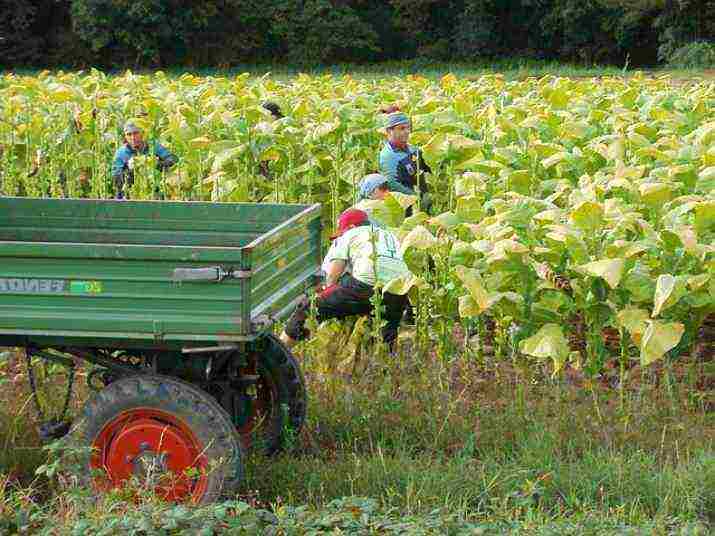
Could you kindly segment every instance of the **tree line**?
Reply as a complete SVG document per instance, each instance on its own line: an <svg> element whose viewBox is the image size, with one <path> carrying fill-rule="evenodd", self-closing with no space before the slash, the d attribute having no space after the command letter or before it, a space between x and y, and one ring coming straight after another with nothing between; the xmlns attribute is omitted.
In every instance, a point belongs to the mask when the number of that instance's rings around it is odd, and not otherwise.
<svg viewBox="0 0 715 536"><path fill-rule="evenodd" d="M4 0L0 6L0 65L6 68L22 66L111 67L223 67L252 62L282 62L294 64L322 64L334 62L368 62L422 58L438 61L466 61L514 56L542 59L638 66L651 66L669 61L695 42L700 46L715 39L715 0L205 0L198 2L191 0Z"/></svg>

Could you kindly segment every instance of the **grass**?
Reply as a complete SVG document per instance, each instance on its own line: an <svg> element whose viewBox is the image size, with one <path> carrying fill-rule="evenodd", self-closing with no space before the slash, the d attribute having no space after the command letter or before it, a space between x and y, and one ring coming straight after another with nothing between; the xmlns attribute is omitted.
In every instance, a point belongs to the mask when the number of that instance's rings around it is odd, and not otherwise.
<svg viewBox="0 0 715 536"><path fill-rule="evenodd" d="M460 78L470 78L499 72L508 80L518 80L530 77L539 77L547 75L576 78L610 76L630 76L637 72L645 72L653 76L668 75L678 79L690 79L712 76L700 69L674 69L645 67L641 68L634 68L627 65L620 66L608 65L588 65L562 62L551 60L537 60L521 58L506 58L501 60L473 62L442 62L421 59L400 61L391 61L372 64L346 64L307 66L295 66L280 64L240 64L221 69L217 68L200 68L196 69L171 67L164 71L171 76L180 76L187 72L202 76L213 76L230 77L245 73L257 78L270 75L272 79L285 82L302 73L314 76L329 75L339 77L347 75L360 80L375 80L387 77L403 77L409 75L418 75L431 79L438 79L450 72ZM38 70L20 69L16 74L35 75ZM145 71L137 68L136 73ZM148 69L147 73L157 72Z"/></svg>
<svg viewBox="0 0 715 536"><path fill-rule="evenodd" d="M175 517L177 535L197 518L216 519L216 531L240 522L244 531L284 530L286 534L302 534L309 529L329 531L340 527L348 533L389 533L387 527L407 526L407 533L470 533L609 534L616 532L705 534L715 524L715 423L710 392L698 390L696 383L707 375L702 364L686 360L652 370L633 369L623 392L595 380L592 395L587 379L575 370L559 380L551 377L547 369L522 367L518 360L478 362L469 355L455 355L448 363L432 354L369 363L365 371L351 377L352 363L337 366L328 353L317 353L309 345L301 352L307 374L310 397L309 419L300 437L294 438L288 450L277 458L251 457L247 464L247 476L239 498L245 513L238 517L232 502L202 510L176 509L147 500L143 518L120 497L106 497L98 504L82 490L68 490L32 474L45 459L30 424L32 412L25 387L19 382L4 390L3 439L0 468L5 485L0 496L0 527L17 527L16 512L21 511L35 531L86 527L114 527L117 519L158 530ZM215 518L222 507L225 517Z"/></svg>

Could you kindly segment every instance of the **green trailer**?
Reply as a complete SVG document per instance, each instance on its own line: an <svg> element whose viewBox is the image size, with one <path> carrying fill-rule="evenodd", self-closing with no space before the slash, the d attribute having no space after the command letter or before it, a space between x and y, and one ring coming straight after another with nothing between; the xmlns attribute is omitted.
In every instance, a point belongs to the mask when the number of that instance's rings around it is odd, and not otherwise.
<svg viewBox="0 0 715 536"><path fill-rule="evenodd" d="M319 205L0 198L0 345L25 348L33 391L33 362L41 359L62 363L73 372L80 363L87 371L87 383L96 391L71 427L63 418L43 423L42 431L48 438L68 434L72 444L92 447L80 450L81 473L96 489L123 485L134 477L145 480L148 474L161 476L154 487L168 499L205 503L232 489L240 479L242 454L248 446L273 452L281 447L286 430L299 430L306 411L305 386L297 361L272 333L273 322L287 318L297 301L311 288L320 265L321 227Z"/></svg>

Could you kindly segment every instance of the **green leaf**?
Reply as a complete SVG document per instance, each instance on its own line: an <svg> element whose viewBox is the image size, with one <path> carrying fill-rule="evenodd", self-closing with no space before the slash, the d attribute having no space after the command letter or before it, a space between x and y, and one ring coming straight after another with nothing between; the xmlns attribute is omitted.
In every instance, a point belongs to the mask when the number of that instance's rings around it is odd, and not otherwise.
<svg viewBox="0 0 715 536"><path fill-rule="evenodd" d="M667 352L675 347L680 341L683 335L685 329L683 324L678 322L670 323L666 323L658 321L649 321L648 326L642 338L640 346L640 357L642 366L646 366L662 358Z"/></svg>
<svg viewBox="0 0 715 536"><path fill-rule="evenodd" d="M476 251L470 244L462 241L457 241L452 245L449 256L449 265L454 266L460 265L467 266L471 266L475 259Z"/></svg>
<svg viewBox="0 0 715 536"><path fill-rule="evenodd" d="M646 183L640 185L639 190L640 195L643 202L653 207L657 206L661 206L672 199L674 190L673 186L665 183Z"/></svg>
<svg viewBox="0 0 715 536"><path fill-rule="evenodd" d="M564 335L561 327L555 324L546 324L534 335L520 342L519 347L519 351L524 354L539 358L550 358L553 360L555 372L561 369L569 356L569 348L568 341Z"/></svg>
<svg viewBox="0 0 715 536"><path fill-rule="evenodd" d="M604 210L601 204L590 201L584 201L578 205L571 211L570 216L574 224L579 228L587 232L593 232L598 230L603 226L604 220Z"/></svg>
<svg viewBox="0 0 715 536"><path fill-rule="evenodd" d="M486 183L491 181L491 177L478 172L466 172L455 180L454 186L455 188L455 194L457 197L470 196L475 196L486 188Z"/></svg>
<svg viewBox="0 0 715 536"><path fill-rule="evenodd" d="M457 199L456 208L456 214L462 222L468 222L477 223L483 218L484 214L481 202L479 198L475 196L470 196L468 197L461 197Z"/></svg>
<svg viewBox="0 0 715 536"><path fill-rule="evenodd" d="M576 267L576 270L583 274L604 279L613 290L617 287L623 275L626 260L617 258L615 259L605 259L589 263Z"/></svg>
<svg viewBox="0 0 715 536"><path fill-rule="evenodd" d="M709 231L715 231L715 201L706 201L697 204L695 208L695 225L696 229L699 234L704 234Z"/></svg>
<svg viewBox="0 0 715 536"><path fill-rule="evenodd" d="M530 193L532 181L532 173L527 170L516 170L509 173L507 177L507 189L513 191L526 195Z"/></svg>

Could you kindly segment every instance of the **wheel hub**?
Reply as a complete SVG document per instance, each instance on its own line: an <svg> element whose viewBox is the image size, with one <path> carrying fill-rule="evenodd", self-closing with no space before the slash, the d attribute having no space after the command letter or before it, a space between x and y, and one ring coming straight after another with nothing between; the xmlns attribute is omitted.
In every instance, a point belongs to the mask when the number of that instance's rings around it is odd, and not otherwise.
<svg viewBox="0 0 715 536"><path fill-rule="evenodd" d="M108 424L100 434L94 445L98 452L92 464L93 468L102 468L106 474L111 486L120 486L135 477L141 487L153 489L157 494L170 501L187 500L203 492L201 488L205 487L205 476L201 476L206 464L201 452L200 446L187 426L172 416L156 410L131 410L129 414Z"/></svg>

